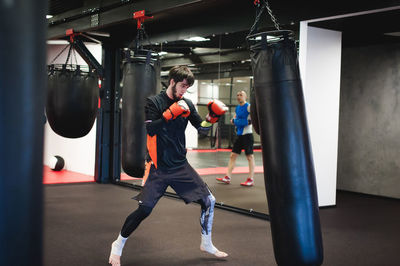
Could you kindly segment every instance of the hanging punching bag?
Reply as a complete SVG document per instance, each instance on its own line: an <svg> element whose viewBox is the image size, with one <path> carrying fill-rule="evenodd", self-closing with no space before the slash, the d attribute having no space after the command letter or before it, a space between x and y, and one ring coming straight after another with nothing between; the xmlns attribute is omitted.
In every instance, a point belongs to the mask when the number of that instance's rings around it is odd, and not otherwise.
<svg viewBox="0 0 400 266"><path fill-rule="evenodd" d="M275 257L278 265L321 265L323 260L323 253L315 175L307 124L304 100L298 66L296 48L290 31L275 31L249 36L254 81L255 94L262 146L265 184L269 208L271 227ZM275 41L267 41L267 35L276 35ZM260 35L262 40L254 39Z"/></svg>
<svg viewBox="0 0 400 266"><path fill-rule="evenodd" d="M152 57L150 51L140 50L133 55L128 53L124 62L123 75L122 110L122 169L129 175L135 177L143 177L145 167L146 145L145 110L146 97L156 94L157 86L157 76L159 73L159 63L157 59Z"/></svg>
<svg viewBox="0 0 400 266"><path fill-rule="evenodd" d="M260 129L259 123L257 111L257 107L254 89L254 86L252 86L250 90L250 110L251 122L254 129L257 134L260 135L260 132L259 127Z"/></svg>
<svg viewBox="0 0 400 266"><path fill-rule="evenodd" d="M44 259L44 216L43 153L44 135L43 112L46 87L46 43L48 23L44 18L47 13L48 1L40 0L36 1L15 0L11 1L0 1L0 63L0 206L0 265L44 265L48 259Z"/></svg>
<svg viewBox="0 0 400 266"><path fill-rule="evenodd" d="M53 64L49 69L48 74L48 85L46 109L46 115L50 126L54 132L61 136L68 138L78 138L87 135L93 126L96 116L99 95L98 78L90 71L87 73L81 71L79 66L75 66L77 69L70 69L63 65L62 68L55 68Z"/></svg>

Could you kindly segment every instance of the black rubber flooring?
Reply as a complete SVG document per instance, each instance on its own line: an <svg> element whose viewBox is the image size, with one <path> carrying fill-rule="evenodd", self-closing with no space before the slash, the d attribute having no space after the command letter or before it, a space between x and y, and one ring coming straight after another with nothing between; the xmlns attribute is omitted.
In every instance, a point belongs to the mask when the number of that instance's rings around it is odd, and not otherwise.
<svg viewBox="0 0 400 266"><path fill-rule="evenodd" d="M203 180L205 181L216 198L217 202L243 209L268 214L268 205L265 191L264 176L263 172L254 174L255 184L253 187L246 187L240 186L240 183L245 181L249 174L233 174L231 184L227 185L216 180L216 177L223 177L225 174L213 175L202 175ZM203 168L227 167L229 160L230 152L211 152L207 153L201 152L188 152L187 157L190 164L196 169ZM248 167L248 162L243 152L237 159L236 166ZM261 152L255 152L254 154L256 166L262 166L262 156ZM137 185L141 185L141 180L134 180L130 181L122 181L125 182ZM167 192L176 193L170 188L168 188Z"/></svg>
<svg viewBox="0 0 400 266"><path fill-rule="evenodd" d="M259 212L264 214L268 214L268 206L265 189L264 178L264 173L256 173L254 177L255 185L251 187L245 187L240 185L240 183L245 181L248 175L246 174L233 174L230 185L223 183L216 180L216 177L223 177L220 175L205 175L201 176L208 186L216 198L216 202L221 204L235 207L249 211L249 210ZM141 185L141 179L139 180L135 180L123 181L123 182L137 185ZM175 194L175 192L170 186L166 191Z"/></svg>
<svg viewBox="0 0 400 266"><path fill-rule="evenodd" d="M231 255L226 259L218 259L199 251L200 235L199 216L201 207L196 204L186 205L180 200L163 197L150 216L139 227L129 239L123 253L123 265L275 265L270 229L270 225L267 221L223 210L216 209L213 231L213 241L216 246ZM107 265L111 242L115 239L126 216L137 207L136 201L129 199L139 191L111 184L107 185L91 183L87 184L45 185L44 266ZM324 245L324 265L376 265L382 266L399 265L400 247L398 243L400 234L400 201L394 200L361 196L357 194L339 192L337 196L337 207L322 209L320 211Z"/></svg>

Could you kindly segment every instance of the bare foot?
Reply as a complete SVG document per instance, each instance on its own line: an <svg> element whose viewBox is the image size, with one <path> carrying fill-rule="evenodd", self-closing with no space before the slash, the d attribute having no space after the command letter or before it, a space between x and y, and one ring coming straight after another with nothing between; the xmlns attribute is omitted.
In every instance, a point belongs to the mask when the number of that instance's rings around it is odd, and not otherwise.
<svg viewBox="0 0 400 266"><path fill-rule="evenodd" d="M206 252L207 252L214 255L215 256L219 258L224 258L228 256L228 254L222 251L220 251L214 247L214 249L209 251L210 250L205 249L201 244L200 246L200 250Z"/></svg>
<svg viewBox="0 0 400 266"><path fill-rule="evenodd" d="M118 253L117 248L118 245L117 245L116 241L114 241L111 246L111 250L109 260L109 264L113 265L114 266L119 266L121 265L120 261L121 255L120 257L121 253ZM117 253L119 254L116 254Z"/></svg>
<svg viewBox="0 0 400 266"><path fill-rule="evenodd" d="M122 265L120 263L120 256L111 253L109 259L109 264L110 264L114 266L118 266Z"/></svg>

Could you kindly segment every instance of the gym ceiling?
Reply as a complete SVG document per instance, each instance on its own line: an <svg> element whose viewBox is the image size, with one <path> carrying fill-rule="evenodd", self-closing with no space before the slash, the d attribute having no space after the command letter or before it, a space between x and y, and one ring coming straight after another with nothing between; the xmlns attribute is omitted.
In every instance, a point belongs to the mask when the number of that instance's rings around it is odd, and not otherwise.
<svg viewBox="0 0 400 266"><path fill-rule="evenodd" d="M219 72L225 68L245 72L249 70L249 64L245 62L249 57L245 38L255 20L255 11L254 0L97 0L49 0L49 14L54 16L48 20L48 39L66 39L65 34L66 29L73 29L77 32L82 32L104 43L108 43L116 47L127 47L136 37L136 22L133 18L133 12L145 10L146 15L155 17L144 22L145 28L148 38L143 41L144 46L151 43L151 48L156 51L169 52L163 58L162 62L163 69L178 64L195 65L202 68L202 72L212 71L213 65L218 64ZM306 1L268 0L270 6L282 29L291 29L298 35L300 21L336 16L334 19L309 23L312 26L341 31L343 35L343 47L360 46L385 43L400 42L400 0L358 1ZM274 24L266 12L259 22L261 31L275 30ZM183 40L195 36L200 36L210 40L199 42ZM355 12L358 16L346 17L340 16Z"/></svg>

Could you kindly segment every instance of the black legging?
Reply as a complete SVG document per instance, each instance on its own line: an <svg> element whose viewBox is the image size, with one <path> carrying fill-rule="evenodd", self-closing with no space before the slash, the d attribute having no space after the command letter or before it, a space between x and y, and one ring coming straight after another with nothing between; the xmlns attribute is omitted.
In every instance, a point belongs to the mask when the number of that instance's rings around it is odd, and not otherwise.
<svg viewBox="0 0 400 266"><path fill-rule="evenodd" d="M152 208L139 204L139 207L127 217L123 226L121 230L121 236L125 238L129 237L132 233L146 217L148 217L152 211ZM212 217L215 199L211 194L205 198L197 201L201 206L201 217L200 221L202 228L202 232L205 231L207 235L211 231ZM211 218L209 215L211 212ZM210 199L211 196L211 201Z"/></svg>
<svg viewBox="0 0 400 266"><path fill-rule="evenodd" d="M121 230L121 236L125 238L129 237L130 235L146 217L148 217L152 211L152 208L139 204L139 207L127 217L123 226Z"/></svg>

